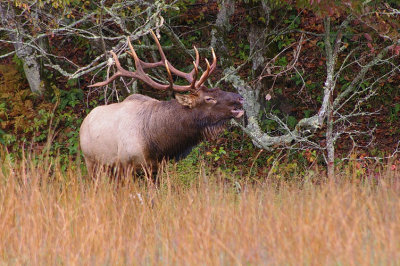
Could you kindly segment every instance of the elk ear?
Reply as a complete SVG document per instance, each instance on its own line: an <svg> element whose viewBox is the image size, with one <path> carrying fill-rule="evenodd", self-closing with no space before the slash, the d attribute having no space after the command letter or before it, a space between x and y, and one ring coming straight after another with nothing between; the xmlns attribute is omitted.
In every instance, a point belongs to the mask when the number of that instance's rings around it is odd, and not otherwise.
<svg viewBox="0 0 400 266"><path fill-rule="evenodd" d="M176 94L175 97L178 102L182 105L184 106L188 106L189 108L193 108L196 104L196 96L191 94Z"/></svg>

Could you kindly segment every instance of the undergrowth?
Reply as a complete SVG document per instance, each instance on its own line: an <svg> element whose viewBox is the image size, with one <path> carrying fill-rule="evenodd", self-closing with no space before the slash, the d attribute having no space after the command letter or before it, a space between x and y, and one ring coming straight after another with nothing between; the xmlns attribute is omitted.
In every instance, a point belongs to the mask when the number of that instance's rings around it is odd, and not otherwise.
<svg viewBox="0 0 400 266"><path fill-rule="evenodd" d="M54 157L58 156L63 163L67 163L71 157L75 157L80 154L78 149L79 137L79 128L84 116L77 114L87 111L83 106L83 100L84 94L82 90L75 87L72 81L70 85L66 84L64 89L60 89L53 83L49 84L49 88L44 96L40 98L31 92L18 69L17 65L11 64L7 65L0 65L0 144L5 146L16 158L20 158L24 150L33 150L45 153Z"/></svg>

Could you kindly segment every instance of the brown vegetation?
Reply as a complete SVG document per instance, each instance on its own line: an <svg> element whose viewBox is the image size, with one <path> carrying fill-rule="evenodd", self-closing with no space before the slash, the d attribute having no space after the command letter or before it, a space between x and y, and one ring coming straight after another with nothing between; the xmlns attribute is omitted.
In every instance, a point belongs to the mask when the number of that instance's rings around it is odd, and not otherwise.
<svg viewBox="0 0 400 266"><path fill-rule="evenodd" d="M110 265L163 264L209 265L224 264L280 264L299 265L366 264L393 265L400 262L400 201L399 172L391 169L377 174L381 179L350 180L343 175L335 182L321 182L317 185L307 181L289 183L277 180L254 184L244 181L235 185L227 181L231 177L225 173L207 174L207 167L200 167L198 176L194 176L190 187L183 184L176 169L172 166L162 174L159 188L137 181L122 185L113 184L104 176L93 182L86 179L73 162L64 173L54 164L25 160L13 163L6 161L1 162L0 183L0 262L7 264L59 264L72 265L77 264Z"/></svg>

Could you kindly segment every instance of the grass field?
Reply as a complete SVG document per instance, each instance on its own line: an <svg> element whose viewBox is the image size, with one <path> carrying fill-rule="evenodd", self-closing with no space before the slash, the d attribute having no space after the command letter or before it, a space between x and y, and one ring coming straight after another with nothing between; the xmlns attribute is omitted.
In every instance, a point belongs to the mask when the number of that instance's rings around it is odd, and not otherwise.
<svg viewBox="0 0 400 266"><path fill-rule="evenodd" d="M216 171L209 175L203 171L208 167L201 165L189 185L181 181L179 172L173 167L163 173L158 187L147 184L142 180L116 185L104 176L95 181L88 180L72 163L63 174L60 168L45 161L33 163L26 160L11 163L6 160L1 162L0 183L0 264L54 265L171 265L302 265L400 265L400 173L390 170L381 170L379 178L356 180L344 175L334 181L308 182L289 182L269 179L261 182L247 182L245 178L236 183L231 181L229 173Z"/></svg>

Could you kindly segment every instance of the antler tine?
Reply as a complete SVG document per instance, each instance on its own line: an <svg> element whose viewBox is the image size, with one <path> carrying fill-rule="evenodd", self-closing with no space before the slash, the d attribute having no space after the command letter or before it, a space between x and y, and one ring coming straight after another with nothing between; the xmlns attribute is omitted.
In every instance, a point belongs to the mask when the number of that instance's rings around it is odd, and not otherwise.
<svg viewBox="0 0 400 266"><path fill-rule="evenodd" d="M196 89L198 90L203 84L207 79L211 73L215 70L217 62L217 58L216 56L213 48L211 48L211 50L213 57L213 62L211 66L210 65L208 60L206 58L205 60L207 65L207 69L206 70L202 75L199 80L196 84Z"/></svg>
<svg viewBox="0 0 400 266"><path fill-rule="evenodd" d="M213 62L211 66L210 74L215 70L217 62L217 57L216 57L214 49L211 47L211 50L213 58Z"/></svg>
<svg viewBox="0 0 400 266"><path fill-rule="evenodd" d="M117 56L113 51L109 51L112 56L114 60L115 64L117 68L117 71L113 76L102 82L98 82L94 84L87 86L90 87L99 87L104 86L108 84L117 78L123 76L134 77L134 74L122 68L122 66L121 66Z"/></svg>
<svg viewBox="0 0 400 266"><path fill-rule="evenodd" d="M159 51L160 55L162 59L163 60L167 60L165 54L159 41L153 30L150 30L150 31L155 42ZM195 51L195 61L198 66L199 64L199 59L200 61L199 53L196 47L194 45L193 47ZM171 65L170 64L175 71L180 72L186 74L188 73L182 72L176 69ZM179 75L176 73L175 73L175 74Z"/></svg>
<svg viewBox="0 0 400 266"><path fill-rule="evenodd" d="M162 61L166 61L166 57L164 51L162 49L161 44L160 44L158 39L153 30L150 30L150 32L158 48Z"/></svg>
<svg viewBox="0 0 400 266"><path fill-rule="evenodd" d="M198 68L200 59L198 50L197 50L196 46L193 46L193 47L195 51L196 58L194 62L193 61L194 67L194 69L189 73L192 75L193 79L191 83L191 89L195 91L197 91L196 88L196 83L198 75Z"/></svg>
<svg viewBox="0 0 400 266"><path fill-rule="evenodd" d="M127 51L127 53L133 57L135 61L135 65L137 65L138 64L141 69L153 68L155 67L164 66L164 61L166 60L162 60L158 62L152 63L145 62L143 61L139 58L138 57L134 49L132 43L131 45L130 39L131 38L127 37L127 40L130 51Z"/></svg>
<svg viewBox="0 0 400 266"><path fill-rule="evenodd" d="M200 59L198 50L197 50L196 46L193 46L193 47L195 51L196 58L195 61L197 63L195 63L198 67Z"/></svg>
<svg viewBox="0 0 400 266"><path fill-rule="evenodd" d="M165 65L168 75L168 80L170 84L170 87L168 88L173 89L173 80L170 70L168 66L168 62L169 61L165 60Z"/></svg>
<svg viewBox="0 0 400 266"><path fill-rule="evenodd" d="M192 71L188 73L176 69L169 61L168 64L170 72L175 74L180 77L185 79L192 84L194 75L197 70L193 69ZM157 37L154 32L151 29L150 32L155 42L161 57L161 61L165 64L164 62L168 60L167 59L160 43ZM200 61L199 53L196 47L194 46L195 53L196 57L195 61L197 66L199 65L199 59Z"/></svg>
<svg viewBox="0 0 400 266"><path fill-rule="evenodd" d="M191 91L195 92L196 90L196 82L198 74L198 62L197 65L195 61L193 61L194 68L191 73L193 72L193 79L190 86L191 90Z"/></svg>
<svg viewBox="0 0 400 266"><path fill-rule="evenodd" d="M207 68L205 72L203 72L203 73L196 85L196 89L199 89L204 82L205 82L209 75L210 71L210 65L207 59L205 59L207 66Z"/></svg>
<svg viewBox="0 0 400 266"><path fill-rule="evenodd" d="M161 84L156 82L147 76L143 69L160 66L164 63L167 64L167 61L164 55L164 60L159 62L152 63L148 63L141 60L140 60L135 51L130 41L130 37L127 37L128 47L129 45L130 51L131 52L127 51L128 55L129 54L134 58L136 70L135 72L130 72L134 74L136 79L140 79L141 80L150 86L154 88L164 90L170 88L168 87L173 87L172 78L171 74L168 68L167 67L167 71L169 75L169 85Z"/></svg>
<svg viewBox="0 0 400 266"><path fill-rule="evenodd" d="M130 41L129 35L127 38L128 45L130 49L130 53L128 50L127 53L129 54L134 58L136 70L139 67L141 67L141 61L138 57Z"/></svg>

